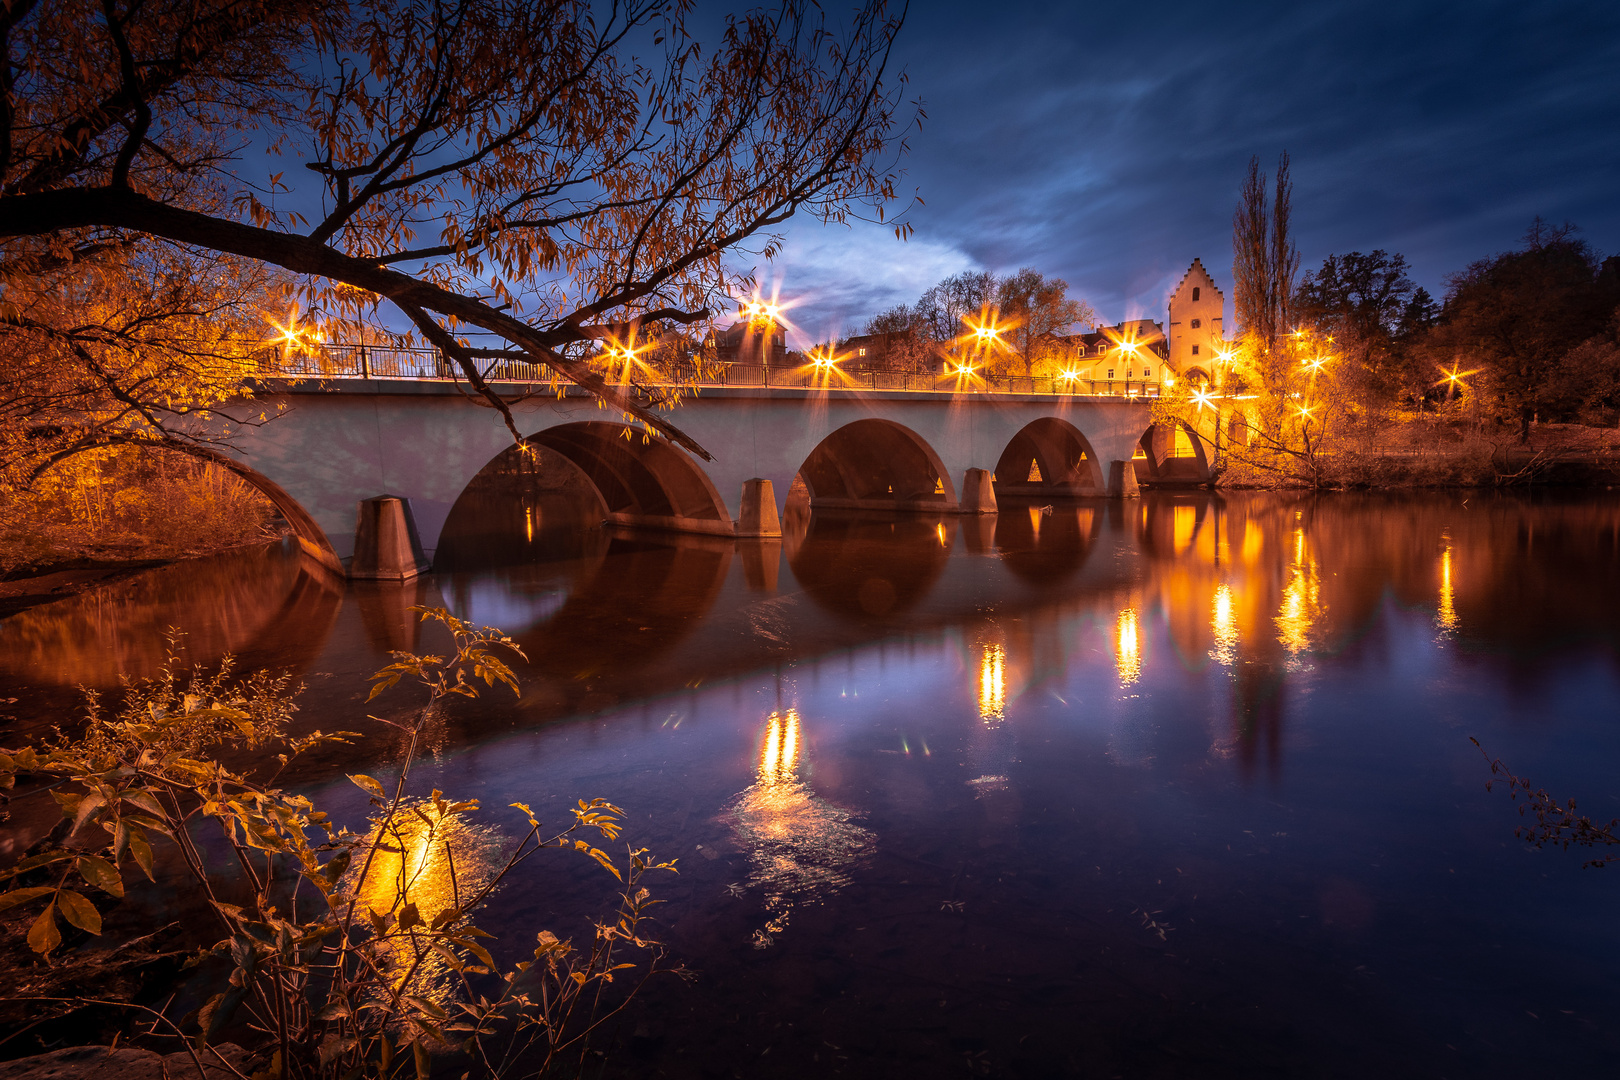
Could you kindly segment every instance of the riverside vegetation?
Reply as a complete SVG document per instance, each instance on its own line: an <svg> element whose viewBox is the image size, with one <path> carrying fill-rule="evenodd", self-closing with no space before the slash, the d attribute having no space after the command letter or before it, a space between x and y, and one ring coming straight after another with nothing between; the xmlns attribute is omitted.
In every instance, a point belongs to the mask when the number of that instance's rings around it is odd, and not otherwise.
<svg viewBox="0 0 1620 1080"><path fill-rule="evenodd" d="M407 781L425 722L456 697L478 697L480 686L518 686L499 650L523 656L513 641L497 630L475 627L440 608L415 610L448 630L454 646L447 657L400 652L374 676L369 700L407 680L427 689L428 703L399 728L408 748L391 785L367 775L350 776L376 810L370 827L353 832L277 780L293 759L317 747L358 739L354 732L288 734L296 693L290 675L234 674L228 657L215 672L183 671L176 637L159 675L131 683L114 715L92 693L83 731L0 753L0 783L9 791L21 780L32 798L48 792L62 810L56 829L7 872L0 910L29 912L27 945L48 964L75 938L102 934L103 912L139 884L175 875L202 900L219 939L190 957L188 967L230 972L192 1015L86 997L38 1004L125 1006L138 1016L149 1040L182 1044L195 1062L228 1065L215 1046L228 1035L253 1046L246 1070L255 1079L429 1077L436 1055L451 1055L457 1076L543 1076L567 1060L583 1060L588 1038L663 967L661 949L642 929L653 900L642 879L677 867L632 847L616 859L583 837L619 838L623 810L602 800L579 801L566 827L548 832L524 803L513 803L524 828L514 844L473 823L478 801L412 795ZM582 944L539 929L531 956L503 968L476 920L511 870L539 851L564 848L596 862L619 883L616 908ZM464 864L469 836L501 850L479 866ZM425 889L429 864L447 872L448 889ZM228 767L244 750L265 768Z"/></svg>
<svg viewBox="0 0 1620 1080"><path fill-rule="evenodd" d="M0 576L31 573L74 561L163 560L197 556L274 538L282 533L278 516L270 501L241 478L216 464L177 454L149 453L123 446L80 455L42 475L32 487L8 489L0 484Z"/></svg>

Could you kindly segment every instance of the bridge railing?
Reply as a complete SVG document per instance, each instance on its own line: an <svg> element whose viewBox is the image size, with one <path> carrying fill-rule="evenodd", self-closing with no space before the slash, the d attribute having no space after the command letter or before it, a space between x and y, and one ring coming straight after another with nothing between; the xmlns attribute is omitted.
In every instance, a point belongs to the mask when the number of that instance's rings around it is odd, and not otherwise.
<svg viewBox="0 0 1620 1080"><path fill-rule="evenodd" d="M1157 397L1158 382L1135 380L1076 380L1047 376L962 376L925 372L831 370L810 365L783 367L739 363L679 364L670 371L666 385L808 388L815 389L1003 393L1025 395ZM291 354L275 348L256 355L259 374L270 377L426 381L452 381L461 376L459 368L438 349L364 345L331 344ZM490 362L483 373L487 380L538 383L551 382L552 372L541 364L503 360Z"/></svg>

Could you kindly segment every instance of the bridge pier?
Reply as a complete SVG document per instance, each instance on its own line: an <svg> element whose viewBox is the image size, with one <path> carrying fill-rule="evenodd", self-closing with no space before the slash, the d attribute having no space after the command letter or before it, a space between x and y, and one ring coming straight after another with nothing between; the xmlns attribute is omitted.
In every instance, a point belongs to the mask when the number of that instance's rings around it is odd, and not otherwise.
<svg viewBox="0 0 1620 1080"><path fill-rule="evenodd" d="M966 514L986 514L998 512L998 506L991 473L983 468L970 468L965 471L962 486L962 494L959 504L959 512Z"/></svg>
<svg viewBox="0 0 1620 1080"><path fill-rule="evenodd" d="M430 565L424 554L411 511L410 500L390 495L382 495L359 502L354 555L348 569L348 578L360 580L408 580L426 571Z"/></svg>
<svg viewBox="0 0 1620 1080"><path fill-rule="evenodd" d="M742 487L739 512L736 522L735 535L739 537L781 537L782 531L772 482L768 479L752 478L745 481Z"/></svg>

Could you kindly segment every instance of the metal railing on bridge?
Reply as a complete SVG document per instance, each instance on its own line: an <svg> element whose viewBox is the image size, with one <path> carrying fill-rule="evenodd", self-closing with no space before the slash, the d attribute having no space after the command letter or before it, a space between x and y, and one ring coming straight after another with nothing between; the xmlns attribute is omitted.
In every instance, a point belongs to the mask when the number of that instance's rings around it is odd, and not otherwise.
<svg viewBox="0 0 1620 1080"><path fill-rule="evenodd" d="M1050 376L987 376L929 372L853 371L814 365L783 367L741 363L676 364L662 379L637 378L643 384L706 387L762 387L958 393L997 393L1052 396L1155 397L1160 393L1158 382L1134 380L1081 380ZM292 378L394 380L450 382L464 377L459 368L438 349L384 346L332 344L288 355L278 348L256 356L260 376ZM546 366L520 361L494 360L479 368L485 379L499 382L549 383L556 377Z"/></svg>

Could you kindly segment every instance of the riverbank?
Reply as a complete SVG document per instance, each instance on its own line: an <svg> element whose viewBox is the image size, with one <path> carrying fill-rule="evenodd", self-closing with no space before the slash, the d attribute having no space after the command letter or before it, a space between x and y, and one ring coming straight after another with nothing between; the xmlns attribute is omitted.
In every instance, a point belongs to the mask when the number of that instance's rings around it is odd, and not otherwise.
<svg viewBox="0 0 1620 1080"><path fill-rule="evenodd" d="M213 549L192 551L170 556L88 556L65 559L19 569L0 577L0 620L32 608L119 583L148 571L181 562L264 545L275 541L285 534L283 530L273 534L260 535L248 541L225 544Z"/></svg>
<svg viewBox="0 0 1620 1080"><path fill-rule="evenodd" d="M113 560L77 559L72 561L24 571L17 576L0 580L0 620L36 606L76 595L98 587L118 582L139 573L173 563L175 559L135 559Z"/></svg>

